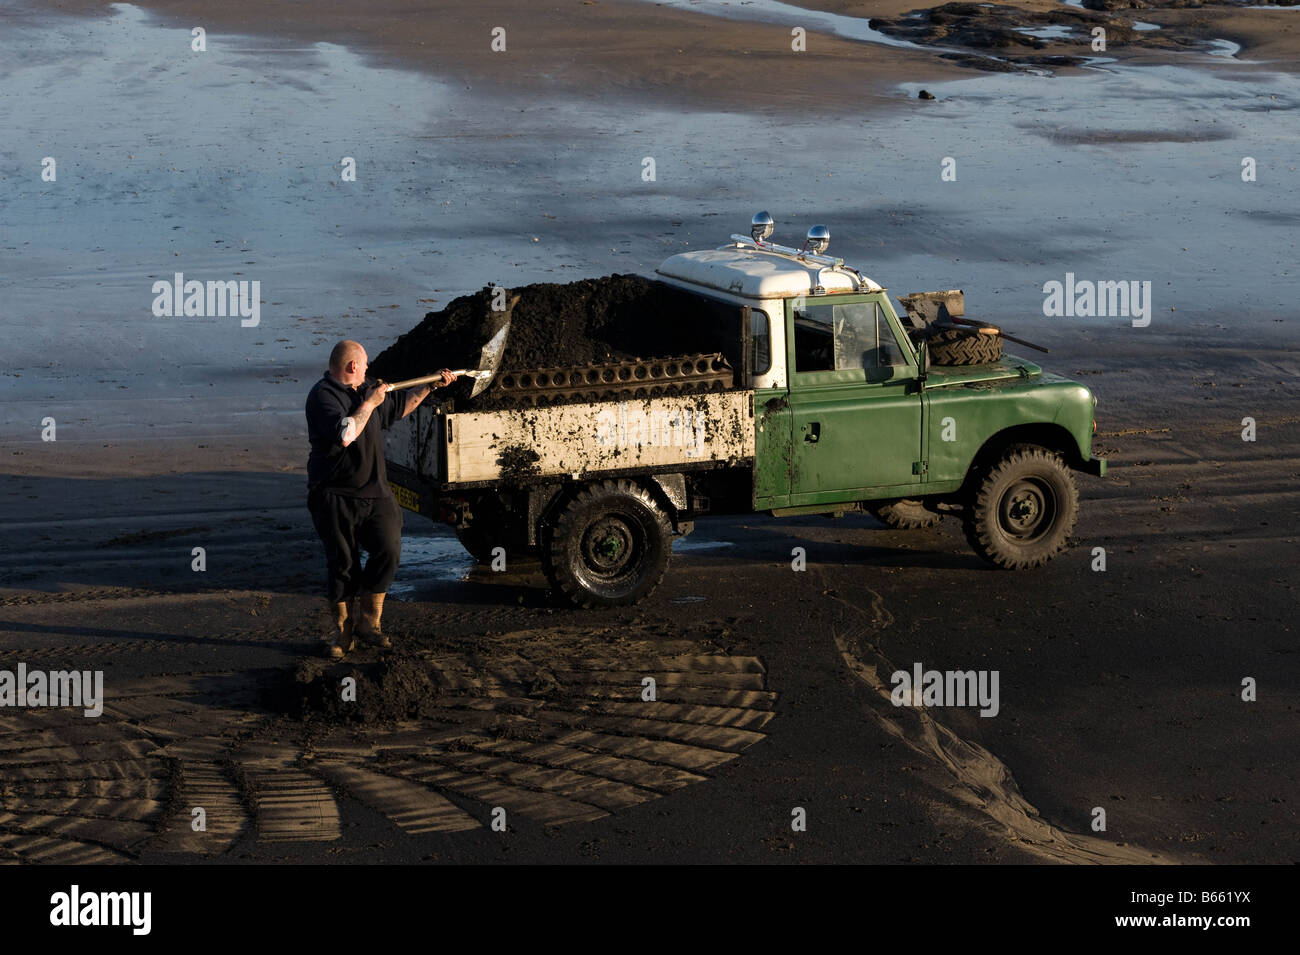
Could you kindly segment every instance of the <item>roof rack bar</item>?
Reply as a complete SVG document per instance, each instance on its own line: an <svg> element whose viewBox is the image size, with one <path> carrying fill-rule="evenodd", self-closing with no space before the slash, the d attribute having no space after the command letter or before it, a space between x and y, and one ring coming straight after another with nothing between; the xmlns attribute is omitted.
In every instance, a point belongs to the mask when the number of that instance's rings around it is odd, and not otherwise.
<svg viewBox="0 0 1300 955"><path fill-rule="evenodd" d="M774 243L756 241L750 237L734 233L730 238L739 246L746 247L761 251L770 252L790 256L806 262L832 267L843 267L844 259L803 251Z"/></svg>
<svg viewBox="0 0 1300 955"><path fill-rule="evenodd" d="M822 272L827 269L842 270L855 278L860 290L874 290L882 288L855 269L845 265L844 259L812 253L773 243L760 241L738 234L733 234L731 238L735 246L788 256L799 261L822 266Z"/></svg>

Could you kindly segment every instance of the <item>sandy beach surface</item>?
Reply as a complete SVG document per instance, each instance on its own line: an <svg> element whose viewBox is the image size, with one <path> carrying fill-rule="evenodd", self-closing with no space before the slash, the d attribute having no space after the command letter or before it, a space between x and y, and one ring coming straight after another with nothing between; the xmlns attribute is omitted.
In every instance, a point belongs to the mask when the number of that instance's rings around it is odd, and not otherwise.
<svg viewBox="0 0 1300 955"><path fill-rule="evenodd" d="M1296 259L1300 9L1199 6L1094 11L1043 0L949 14L898 2L724 3L571 2L300 4L1 0L0 313L9 346L0 379L0 667L102 669L106 712L93 722L61 710L0 711L0 861L35 862L726 862L1287 863L1300 853L1293 723L1300 677L1295 651L1300 405ZM653 270L667 254L719 245L762 207L778 219L777 241L796 241L813 222L832 228L832 250L898 294L963 287L969 312L1052 349L1040 363L1093 388L1107 479L1079 477L1083 510L1069 551L1038 572L999 574L972 556L954 519L931 531L889 531L870 518L718 518L681 541L663 586L642 606L605 614L556 608L535 563L495 575L475 566L447 530L407 513L402 564L386 619L403 655L437 672L445 690L419 720L348 725L297 721L294 694L339 675L314 656L322 566L305 502L305 397L336 339L356 336L375 354L432 309L479 287ZM898 710L879 694L879 675L912 663L1001 673L1001 713ZM1151 282L1151 321L1044 316L1043 284L1067 277ZM154 315L152 284L185 277L260 282L258 320ZM632 706L645 672L676 688L661 719L643 720ZM1095 18L1126 25L1103 53L1078 41ZM935 43L900 38L917 23L952 33ZM488 831L494 806L510 810L512 839ZM1006 45L1058 16L1042 46ZM790 807L805 806L818 824L792 834ZM190 805L209 807L209 832L191 831ZM790 573L790 547L807 548L809 573ZM382 692L418 693L397 668ZM807 29L807 50L791 50L793 28Z"/></svg>

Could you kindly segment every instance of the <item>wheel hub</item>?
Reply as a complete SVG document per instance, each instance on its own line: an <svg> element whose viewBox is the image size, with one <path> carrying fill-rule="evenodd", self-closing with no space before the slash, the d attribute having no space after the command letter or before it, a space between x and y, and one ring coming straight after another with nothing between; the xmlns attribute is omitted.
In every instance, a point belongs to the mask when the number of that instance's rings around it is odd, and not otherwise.
<svg viewBox="0 0 1300 955"><path fill-rule="evenodd" d="M1053 506L1050 493L1037 483L1022 480L1011 486L1003 496L1000 513L1002 527L1011 536L1022 539L1038 536L1050 525Z"/></svg>
<svg viewBox="0 0 1300 955"><path fill-rule="evenodd" d="M590 525L583 537L583 560L591 570L601 574L612 575L620 572L628 565L634 550L634 536L631 529L624 521L615 516L606 516Z"/></svg>

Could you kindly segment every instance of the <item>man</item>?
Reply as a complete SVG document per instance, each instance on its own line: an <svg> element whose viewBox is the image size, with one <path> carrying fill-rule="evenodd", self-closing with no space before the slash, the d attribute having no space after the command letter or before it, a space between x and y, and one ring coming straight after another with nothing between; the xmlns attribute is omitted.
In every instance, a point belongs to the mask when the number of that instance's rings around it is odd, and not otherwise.
<svg viewBox="0 0 1300 955"><path fill-rule="evenodd" d="M308 506L327 558L329 621L326 654L336 660L354 648L354 635L374 646L390 648L392 642L382 633L381 618L385 595L394 577L400 556L402 516L386 479L382 432L415 410L432 391L428 386L407 392L403 398L391 392L390 385L366 380L368 359L364 348L353 340L340 341L331 352L328 370L312 388L305 404L311 450L308 462ZM452 384L457 376L442 368L439 388ZM360 553L364 549L369 556L363 567Z"/></svg>

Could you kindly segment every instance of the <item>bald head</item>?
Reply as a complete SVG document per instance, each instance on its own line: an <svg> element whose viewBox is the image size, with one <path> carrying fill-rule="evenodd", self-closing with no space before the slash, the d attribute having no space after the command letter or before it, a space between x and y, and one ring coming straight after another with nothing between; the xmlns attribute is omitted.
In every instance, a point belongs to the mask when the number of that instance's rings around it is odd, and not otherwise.
<svg viewBox="0 0 1300 955"><path fill-rule="evenodd" d="M363 347L358 342L351 340L344 340L337 343L333 348L330 355L329 364L330 369L336 373L343 371L349 362L353 361L364 362L367 357Z"/></svg>
<svg viewBox="0 0 1300 955"><path fill-rule="evenodd" d="M368 364L368 360L365 350L358 342L351 340L344 340L337 343L330 352L329 371L342 383L349 386L358 385L364 380Z"/></svg>

